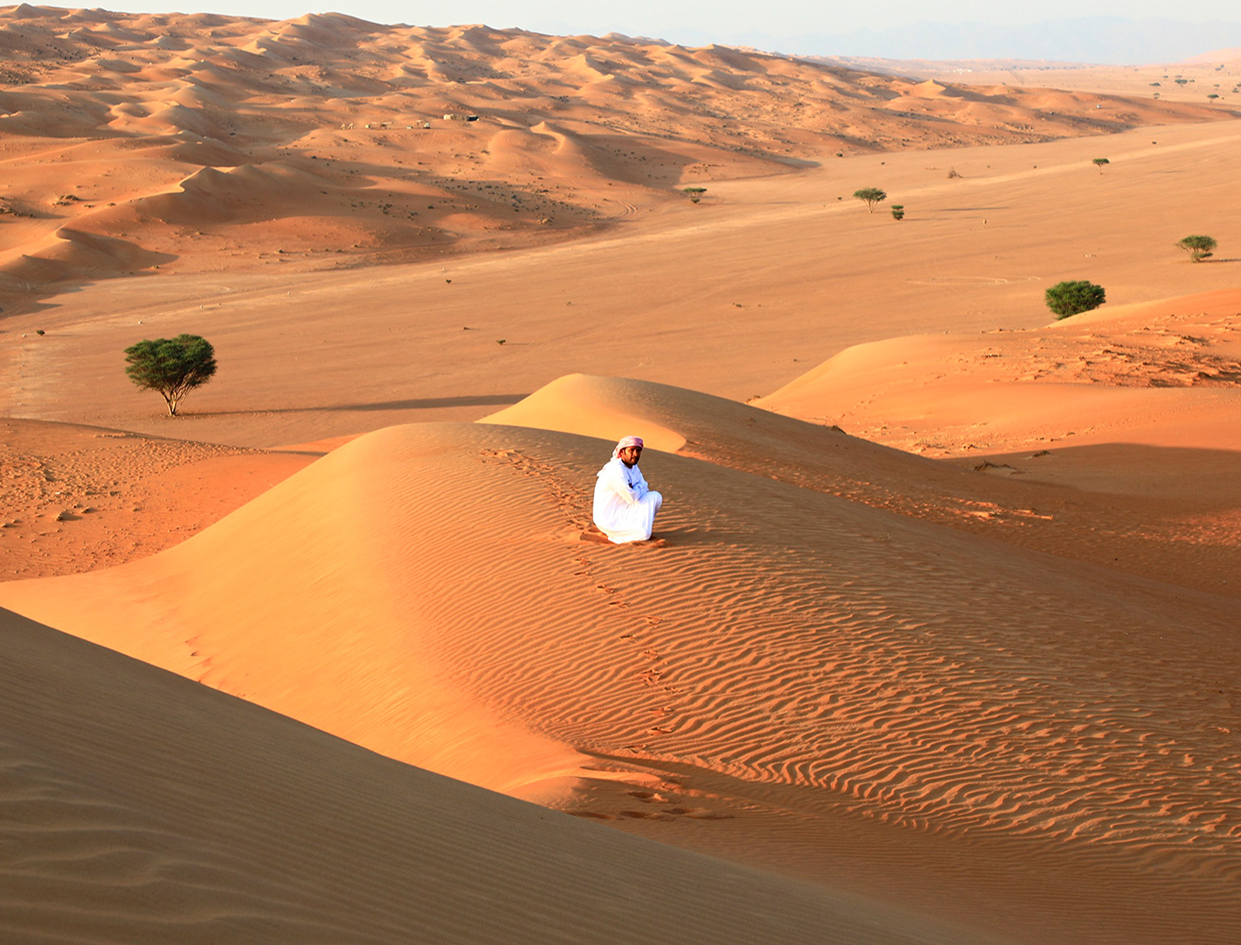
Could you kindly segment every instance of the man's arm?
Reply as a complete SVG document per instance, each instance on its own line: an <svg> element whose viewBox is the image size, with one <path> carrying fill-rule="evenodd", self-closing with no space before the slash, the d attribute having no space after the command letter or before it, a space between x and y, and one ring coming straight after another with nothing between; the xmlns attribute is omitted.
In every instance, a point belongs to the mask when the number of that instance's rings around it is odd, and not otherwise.
<svg viewBox="0 0 1241 945"><path fill-rule="evenodd" d="M639 468L634 467L633 472L636 476L636 480L632 484L632 490L635 500L641 499L649 492L649 488L644 476Z"/></svg>
<svg viewBox="0 0 1241 945"><path fill-rule="evenodd" d="M609 467L606 479L608 485L622 500L631 505L637 502L641 495L636 489L631 486L622 466L619 464Z"/></svg>

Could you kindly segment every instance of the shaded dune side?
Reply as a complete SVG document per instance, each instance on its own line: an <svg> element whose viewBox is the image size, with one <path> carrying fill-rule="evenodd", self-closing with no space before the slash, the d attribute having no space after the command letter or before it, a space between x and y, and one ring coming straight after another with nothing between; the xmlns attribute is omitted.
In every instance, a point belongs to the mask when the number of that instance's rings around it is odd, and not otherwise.
<svg viewBox="0 0 1241 945"><path fill-rule="evenodd" d="M34 282L63 279L75 275L93 275L144 269L171 260L172 255L149 251L130 241L64 227L61 227L35 245L22 247L26 252L10 254L7 260L0 256L0 274L19 280Z"/></svg>
<svg viewBox="0 0 1241 945"><path fill-rule="evenodd" d="M211 943L235 939L265 943L531 943L597 941L609 943L803 941L866 943L946 943L963 939L889 909L624 835L391 761L289 719L5 612L0 612L0 935L6 942Z"/></svg>
<svg viewBox="0 0 1241 945"><path fill-rule="evenodd" d="M179 190L135 199L132 206L142 216L183 225L242 220L249 222L288 215L286 201L299 202L304 208L315 203L323 187L332 186L327 179L273 162L262 167L246 166L222 170L212 167L203 167L179 183Z"/></svg>
<svg viewBox="0 0 1241 945"><path fill-rule="evenodd" d="M99 640L404 758L433 756L440 771L521 785L574 767L548 743L630 759L689 763L751 781L815 788L822 803L923 833L985 831L1199 877L1237 877L1241 816L1241 762L1232 733L1240 729L1235 603L1013 549L761 477L675 456L651 455L646 475L669 498L658 524L665 546L616 548L577 541L589 519L589 484L610 443L497 425L394 427L356 440L178 548L112 572L0 586L0 602L46 622ZM410 686L436 685L454 714L420 718L428 699ZM488 743L473 730L497 718L507 727Z"/></svg>

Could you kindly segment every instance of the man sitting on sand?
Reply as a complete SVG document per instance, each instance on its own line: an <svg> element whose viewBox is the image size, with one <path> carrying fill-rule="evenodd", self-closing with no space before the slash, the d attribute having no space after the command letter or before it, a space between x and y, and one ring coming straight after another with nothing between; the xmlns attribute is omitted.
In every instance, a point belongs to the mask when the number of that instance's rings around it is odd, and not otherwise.
<svg viewBox="0 0 1241 945"><path fill-rule="evenodd" d="M643 448L643 440L635 436L628 436L621 439L613 451L611 460L598 472L593 505L593 519L596 526L614 543L645 541L651 537L655 515L662 506L662 494L651 490L637 464Z"/></svg>

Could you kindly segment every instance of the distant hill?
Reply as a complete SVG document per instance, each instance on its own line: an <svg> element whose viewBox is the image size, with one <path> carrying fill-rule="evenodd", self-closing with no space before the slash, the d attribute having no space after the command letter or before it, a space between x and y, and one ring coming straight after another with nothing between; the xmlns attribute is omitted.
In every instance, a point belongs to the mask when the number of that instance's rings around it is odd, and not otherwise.
<svg viewBox="0 0 1241 945"><path fill-rule="evenodd" d="M1241 47L1235 48L1215 49L1187 60L1186 63L1201 64L1214 64L1236 62L1241 61Z"/></svg>
<svg viewBox="0 0 1241 945"><path fill-rule="evenodd" d="M687 31L666 37L684 43L727 42L799 55L938 60L975 59L1007 59L1108 64L1138 64L1179 62L1212 50L1241 45L1241 22L1189 23L1166 19L1133 20L1114 16L1050 20L1022 26L999 26L981 23L920 23L884 29L871 29L839 34L824 33L783 36L755 33L724 37Z"/></svg>

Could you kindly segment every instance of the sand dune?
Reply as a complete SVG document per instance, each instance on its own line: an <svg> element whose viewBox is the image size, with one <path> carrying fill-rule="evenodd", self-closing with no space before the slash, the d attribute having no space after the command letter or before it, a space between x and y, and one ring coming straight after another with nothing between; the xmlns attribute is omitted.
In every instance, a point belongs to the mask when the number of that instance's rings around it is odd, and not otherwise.
<svg viewBox="0 0 1241 945"><path fill-rule="evenodd" d="M1240 589L1234 575L1241 562L1241 544L1235 537L1236 510L1241 504L1238 427L1241 423L1241 351L1235 338L1241 321L1241 297L1235 289L1157 302L1102 308L1039 329L899 338L850 348L754 404L818 423L840 424L870 440L955 462L958 467L1025 484L1017 493L976 492L965 513L1011 521L1012 509L1040 510L1017 528L992 528L1007 540L1085 561L1103 561L1126 572L1235 596ZM952 505L941 498L931 504L945 523ZM1072 492L1040 492L1039 485L1072 488ZM914 494L897 486L911 503Z"/></svg>
<svg viewBox="0 0 1241 945"><path fill-rule="evenodd" d="M0 273L14 280L38 284L101 274L110 274L144 269L172 259L170 255L151 252L132 242L65 227L61 227L35 245L27 246L30 251L0 264Z"/></svg>
<svg viewBox="0 0 1241 945"><path fill-rule="evenodd" d="M286 222L280 235L286 250L321 251L324 233L338 236L334 248L354 262L378 263L442 252L546 242L679 201L675 185L698 179L707 168L715 179L776 172L821 156L1101 134L1148 123L1198 121L1222 117L1215 108L998 88L968 92L949 85L937 96L908 80L717 47L690 49L617 36L561 38L478 26L437 29L378 25L338 14L312 14L281 22L198 15L108 14L23 6L4 11L6 64L0 76L0 127L7 197L35 215L43 226L5 234L8 250L36 256L40 234L66 226L114 236L104 219L93 225L86 211L148 199L131 189L134 151L177 141L178 149L147 170L158 193L211 167L242 165L264 173L328 175L336 187L263 193L262 214ZM212 267L219 240L233 243L232 269L257 265L266 241L235 216L146 215L136 206L131 240L176 272ZM544 124L562 138L555 169L507 165L491 179L488 141L503 131L538 131ZM106 268L69 269L23 272L7 285L8 307L17 301L14 285L53 285L110 274ZM56 166L87 141L93 144L93 167L75 162L73 176ZM314 270L342 263L308 255L285 263ZM55 203L71 187L81 205ZM303 201L323 191L338 199Z"/></svg>
<svg viewBox="0 0 1241 945"><path fill-rule="evenodd" d="M579 540L589 519L586 484L608 450L605 441L493 425L424 425L383 430L347 445L187 542L152 558L103 573L0 585L0 602L30 616L267 706L395 758L521 794L565 799L563 777L621 779L650 796L681 796L670 819L774 814L774 803L814 831L828 818L872 827L881 840L929 835L945 840L938 853L905 851L909 895L925 909L951 882L934 878L940 857L969 841L968 874L1005 865L1009 882L942 916L997 930L987 912L1036 868L1056 873L1070 856L1096 901L1065 907L1058 935L1081 941L1088 913L1107 912L1110 929L1090 932L1092 941L1159 941L1174 919L1140 901L1153 882L1168 901L1195 901L1204 935L1233 923L1234 844L1241 816L1228 805L1241 772L1229 732L1236 731L1235 602L1017 550L769 479L767 475L659 453L647 459L647 476L671 498L661 520L662 547L615 549ZM583 813L619 817L632 788L594 788ZM824 875L826 847L782 854L787 868ZM1020 845L1027 865L1012 874L1010 843ZM737 783L733 795L705 785L723 775ZM1126 876L1125 892L1105 887L1104 875ZM1006 910L1043 909L1033 894ZM855 891L878 892L859 877Z"/></svg>
<svg viewBox="0 0 1241 945"><path fill-rule="evenodd" d="M1235 944L1241 831L1237 619L1241 469L1235 183L1241 168L1228 62L1136 71L920 68L896 75L710 46L696 50L616 35L555 37L485 26L387 27L332 13L276 22L215 15L136 15L17 6L0 11L0 578L0 602L82 640L0 614L0 721L12 842L0 844L0 930L22 941L218 941L773 941ZM667 497L654 544L604 545L588 521L593 476L619 435L646 436L645 474ZM221 370L176 419L124 377L122 351L136 339L202 333L215 344ZM1074 277L1103 283L1112 301L1100 311L1048 326L1043 288ZM1218 237L1217 257L1196 266L1174 246L1188 232ZM907 209L901 221L850 196L870 185Z"/></svg>
<svg viewBox="0 0 1241 945"><path fill-rule="evenodd" d="M1220 439L1226 443L1231 414L1212 401L1179 412L1180 430L1199 430L1197 448L1124 444L1066 447L1061 444L1039 444L1014 454L988 454L976 446L952 466L841 433L840 428L788 419L760 409L677 388L619 379L576 375L557 380L520 403L487 417L485 421L617 439L632 429L646 431L648 446L704 460L972 534L1145 578L1235 597L1241 595L1235 572L1241 565L1241 545L1227 531L1241 500L1241 459L1235 451L1202 445L1214 424L1225 427ZM915 446L920 453L939 455L941 427L929 420ZM1073 407L1041 405L1061 422L1076 409L1079 420L1091 407L1067 395ZM972 397L961 396L978 406L980 384L991 399L998 384L976 377ZM876 379L841 369L868 391ZM909 396L924 407L941 402L922 398L920 386ZM889 361L875 376L898 375ZM988 422L996 416L996 404L988 400ZM1039 414L1039 399L1032 398L1029 414ZM812 390L820 369L807 376ZM906 345L900 358L911 357Z"/></svg>
<svg viewBox="0 0 1241 945"><path fill-rule="evenodd" d="M258 942L534 942L592 940L631 944L665 937L688 942L745 942L796 939L828 942L933 943L984 939L870 902L643 841L390 761L286 718L8 614L0 614L0 730L5 844L0 859L0 932L7 942L88 941L101 943L218 942L223 937Z"/></svg>
<svg viewBox="0 0 1241 945"><path fill-rule="evenodd" d="M1075 445L1120 442L1159 446L1241 450L1241 339L1241 290L1227 290L1184 298L1098 309L1041 328L962 337L940 335L893 339L846 350L756 404L794 416L838 422L870 439L940 455L960 455L963 451L1008 452L1070 442ZM980 386L989 392L984 402L977 396ZM925 438L933 429L934 447Z"/></svg>

